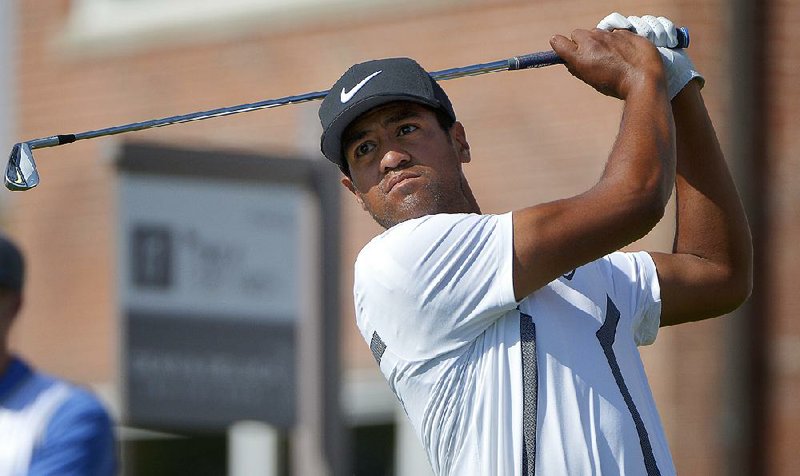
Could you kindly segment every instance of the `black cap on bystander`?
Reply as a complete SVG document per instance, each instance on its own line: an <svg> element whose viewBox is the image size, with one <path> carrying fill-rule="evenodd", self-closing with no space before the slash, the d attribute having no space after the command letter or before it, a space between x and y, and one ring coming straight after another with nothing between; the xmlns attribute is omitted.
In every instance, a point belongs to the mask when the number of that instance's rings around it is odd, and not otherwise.
<svg viewBox="0 0 800 476"><path fill-rule="evenodd" d="M25 266L23 257L19 249L14 243L4 236L0 234L0 287L6 288L18 292L22 290L24 282Z"/></svg>

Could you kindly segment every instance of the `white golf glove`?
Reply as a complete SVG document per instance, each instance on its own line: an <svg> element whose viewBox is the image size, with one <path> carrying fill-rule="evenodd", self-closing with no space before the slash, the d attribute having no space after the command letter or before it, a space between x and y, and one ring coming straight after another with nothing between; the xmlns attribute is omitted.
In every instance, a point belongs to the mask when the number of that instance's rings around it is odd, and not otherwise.
<svg viewBox="0 0 800 476"><path fill-rule="evenodd" d="M641 17L633 16L625 17L619 13L615 12L610 14L598 23L597 28L609 31L617 29L626 29L646 38L654 44L661 54L666 70L668 91L670 99L674 98L691 80L697 78L702 88L706 80L696 69L691 60L683 49L673 49L678 43L677 29L672 21L664 17L657 17L646 15Z"/></svg>

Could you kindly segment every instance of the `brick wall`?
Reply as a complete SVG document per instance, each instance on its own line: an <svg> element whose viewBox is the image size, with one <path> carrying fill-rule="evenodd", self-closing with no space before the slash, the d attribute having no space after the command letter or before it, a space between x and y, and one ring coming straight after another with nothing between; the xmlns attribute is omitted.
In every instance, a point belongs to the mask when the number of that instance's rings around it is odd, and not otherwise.
<svg viewBox="0 0 800 476"><path fill-rule="evenodd" d="M591 26L613 9L628 13L658 12L692 27L692 57L708 78L704 94L724 146L728 139L729 52L724 48L727 31L726 2L643 2L473 1L461 6L446 3L417 13L413 7L376 9L352 19L342 17L304 20L296 29L249 32L218 42L166 43L117 55L94 56L75 53L61 40L71 1L27 0L19 3L18 102L20 114L17 134L20 139L82 130L328 88L348 64L375 57L412 56L431 71L546 49L550 34ZM36 152L43 184L35 191L1 197L14 208L2 217L5 229L23 242L31 265L26 307L14 333L13 345L46 369L87 383L117 379L116 223L115 178L110 159L120 138L106 138ZM484 212L497 212L581 192L597 180L617 129L621 104L598 95L559 67L454 80L444 84L465 127L474 157L466 172ZM770 407L771 474L793 474L798 468L794 455L799 445L800 338L793 279L800 261L794 242L800 235L800 222L795 207L800 200L796 112L798 108L798 4L784 0L775 2L770 57L774 89L770 101L772 180L770 214L775 247L771 251L775 264L774 315L769 316L772 399ZM656 346L642 350L678 469L681 474L724 474L722 411L725 319L662 330ZM314 104L289 107L126 135L123 139L291 155L316 150L317 129ZM359 249L380 230L343 190L342 300L343 360L347 368L373 368L372 358L353 324L350 265ZM640 246L663 249L670 247L671 224L668 218Z"/></svg>
<svg viewBox="0 0 800 476"><path fill-rule="evenodd" d="M769 422L767 437L769 450L765 460L769 466L766 474L795 474L800 468L798 453L800 446L800 354L800 303L797 298L797 280L800 267L800 249L796 246L800 232L800 137L797 118L800 107L800 32L797 27L800 22L800 4L787 0L776 0L770 3L768 43L763 50L768 59L767 80L769 95L767 116L769 135L765 160L769 163L768 208L767 212L771 248L767 250L769 267L770 279L772 287L767 297L772 304L771 315L762 317L768 330L767 350L769 399L766 403Z"/></svg>

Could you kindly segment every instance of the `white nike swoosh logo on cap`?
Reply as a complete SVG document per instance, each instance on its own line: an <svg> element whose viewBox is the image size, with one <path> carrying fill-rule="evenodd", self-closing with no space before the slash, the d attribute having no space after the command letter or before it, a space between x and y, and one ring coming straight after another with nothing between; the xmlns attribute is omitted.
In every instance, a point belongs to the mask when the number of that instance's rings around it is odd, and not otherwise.
<svg viewBox="0 0 800 476"><path fill-rule="evenodd" d="M357 84L348 92L343 87L340 95L340 99L343 104L347 102L370 80L382 72L382 70L379 70L366 77L362 81Z"/></svg>

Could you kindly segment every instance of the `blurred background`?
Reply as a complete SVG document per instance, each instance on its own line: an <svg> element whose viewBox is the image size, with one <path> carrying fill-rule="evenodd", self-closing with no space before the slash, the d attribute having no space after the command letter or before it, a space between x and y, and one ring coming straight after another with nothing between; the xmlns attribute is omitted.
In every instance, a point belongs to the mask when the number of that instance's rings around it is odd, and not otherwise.
<svg viewBox="0 0 800 476"><path fill-rule="evenodd" d="M317 102L36 150L42 185L25 193L0 192L0 228L20 244L29 261L26 303L12 333L11 349L45 370L95 389L117 419L123 474L239 474L249 461L277 474L423 475L428 464L353 321L352 264L360 247L381 231L337 182L337 171L319 155ZM704 96L745 203L755 240L755 288L750 301L733 316L662 330L655 345L641 350L679 474L712 475L800 475L800 325L796 278L800 263L800 125L800 2L789 0L570 1L436 0L1 0L0 9L0 142L9 152L14 142L327 89L351 63L381 57L410 56L432 71L547 49L550 35L593 26L609 12L663 15L691 29L691 57L707 79ZM459 79L443 83L467 132L474 159L465 170L484 212L493 213L580 193L598 179L617 130L621 103L599 95L557 66L543 69ZM669 250L674 229L671 214L650 235L630 248Z"/></svg>

